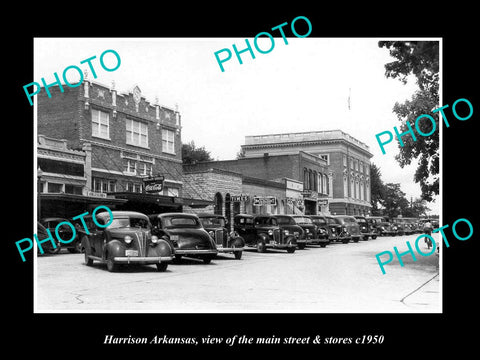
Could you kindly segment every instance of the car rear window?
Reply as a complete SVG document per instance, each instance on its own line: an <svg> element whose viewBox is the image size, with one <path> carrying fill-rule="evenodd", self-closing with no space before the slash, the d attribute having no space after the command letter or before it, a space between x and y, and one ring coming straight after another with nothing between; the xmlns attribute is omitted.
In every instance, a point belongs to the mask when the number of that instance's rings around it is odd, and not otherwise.
<svg viewBox="0 0 480 360"><path fill-rule="evenodd" d="M290 217L280 216L276 218L278 224L283 225L295 225L295 220L292 218Z"/></svg>
<svg viewBox="0 0 480 360"><path fill-rule="evenodd" d="M194 217L185 217L177 216L175 217L167 217L163 218L163 222L165 227L195 227L200 225Z"/></svg>

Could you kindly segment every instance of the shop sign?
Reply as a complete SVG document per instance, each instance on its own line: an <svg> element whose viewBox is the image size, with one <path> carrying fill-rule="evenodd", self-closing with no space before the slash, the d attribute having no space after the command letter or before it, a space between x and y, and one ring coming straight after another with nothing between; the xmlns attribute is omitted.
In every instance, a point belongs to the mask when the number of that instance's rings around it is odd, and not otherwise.
<svg viewBox="0 0 480 360"><path fill-rule="evenodd" d="M272 196L268 196L262 197L254 196L253 199L253 205L256 206L270 205L275 206L277 205L277 201L276 197Z"/></svg>
<svg viewBox="0 0 480 360"><path fill-rule="evenodd" d="M95 197L106 198L107 196L107 194L106 193L102 193L98 192L88 191L87 194L87 196L91 197Z"/></svg>
<svg viewBox="0 0 480 360"><path fill-rule="evenodd" d="M287 198L287 204L291 206L295 206L298 207L303 206L303 199L299 198Z"/></svg>
<svg viewBox="0 0 480 360"><path fill-rule="evenodd" d="M164 176L157 176L153 177L145 178L143 179L144 187L144 192L147 193L157 193L163 191L163 188Z"/></svg>
<svg viewBox="0 0 480 360"><path fill-rule="evenodd" d="M231 201L234 202L245 202L249 201L249 195L246 195L242 194L240 195L232 195L231 197Z"/></svg>

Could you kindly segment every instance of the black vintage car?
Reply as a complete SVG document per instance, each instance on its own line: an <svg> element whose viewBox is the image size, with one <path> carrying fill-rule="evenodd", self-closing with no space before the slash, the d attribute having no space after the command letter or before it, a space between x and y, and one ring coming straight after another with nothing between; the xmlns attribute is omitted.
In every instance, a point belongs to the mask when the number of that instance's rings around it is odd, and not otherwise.
<svg viewBox="0 0 480 360"><path fill-rule="evenodd" d="M337 222L341 225L343 233L344 232L348 232L346 233L350 234L351 238L354 242L358 242L361 236L360 232L360 228L359 225L353 216L347 215L335 215L334 217Z"/></svg>
<svg viewBox="0 0 480 360"><path fill-rule="evenodd" d="M85 254L85 264L91 266L95 260L107 264L108 271L116 271L119 264L129 265L138 264L156 264L158 271L166 271L169 262L173 259L173 249L168 242L151 233L151 224L147 216L139 212L127 211L112 211L113 219L110 218L109 212L104 212L96 214L96 221L101 225L95 228L89 229L89 234L83 232L81 241L82 249Z"/></svg>
<svg viewBox="0 0 480 360"><path fill-rule="evenodd" d="M329 243L333 236L330 235L331 231L329 229L329 225L328 225L326 217L323 215L320 214L316 215L309 215L309 217L314 225L316 225L317 229L317 235L319 239L326 239Z"/></svg>
<svg viewBox="0 0 480 360"><path fill-rule="evenodd" d="M306 240L306 244L319 245L324 248L329 242L328 237L328 232L325 227L319 227L315 224L310 216L304 215L292 215L293 218L298 225L301 226L304 231L304 236Z"/></svg>
<svg viewBox="0 0 480 360"><path fill-rule="evenodd" d="M297 225L294 219L291 215L272 215L277 221L278 225L285 235L291 235L295 236L296 241L298 249L303 249L306 247L307 241L304 230L301 226Z"/></svg>
<svg viewBox="0 0 480 360"><path fill-rule="evenodd" d="M178 261L183 256L198 258L202 259L205 264L210 263L213 258L217 255L218 251L215 242L209 234L204 228L197 215L186 213L164 213L162 214L154 214L149 216L153 226L152 233L163 239L167 240L173 247L175 257Z"/></svg>
<svg viewBox="0 0 480 360"><path fill-rule="evenodd" d="M58 217L50 217L39 220L40 222L45 228L49 230L57 242L56 243L57 248L50 247L46 249L49 254L55 254L59 252L61 248L67 248L69 252L80 252L81 248L81 240L78 232L73 240L67 244L60 242L56 237L55 231L58 225L63 222L70 222L69 220L64 218ZM73 235L73 232L71 227L65 224L58 226L58 234L61 239L66 240L71 239Z"/></svg>
<svg viewBox="0 0 480 360"><path fill-rule="evenodd" d="M343 243L347 243L351 240L351 236L346 230L342 228L342 226L332 215L322 214L316 215L311 215L312 221L319 226L325 226L325 221L327 225L328 235L329 242L333 242L338 241Z"/></svg>
<svg viewBox="0 0 480 360"><path fill-rule="evenodd" d="M245 241L245 247L256 248L258 252L265 252L267 248L284 249L291 254L296 250L296 240L293 234L287 234L279 228L276 218L266 215L253 216L246 214L239 214L234 217L234 229Z"/></svg>
<svg viewBox="0 0 480 360"><path fill-rule="evenodd" d="M372 239L376 239L377 235L377 233L376 228L372 227L371 227L366 218L366 217L358 215L354 215L355 218L359 225L362 238L367 241L370 236Z"/></svg>
<svg viewBox="0 0 480 360"><path fill-rule="evenodd" d="M228 233L225 216L214 214L197 214L202 224L205 229L215 241L218 252L227 253L233 253L236 259L241 259L245 243L244 239L238 235L235 231Z"/></svg>
<svg viewBox="0 0 480 360"><path fill-rule="evenodd" d="M51 237L53 238L55 243L55 248L50 240L43 243L39 246L37 246L37 254L42 254L46 253L51 254L56 254L60 251L61 245L60 241L55 237L54 229L47 232L47 228L38 221L37 224L37 232L36 232L38 240L42 240ZM40 249L41 246L41 250Z"/></svg>

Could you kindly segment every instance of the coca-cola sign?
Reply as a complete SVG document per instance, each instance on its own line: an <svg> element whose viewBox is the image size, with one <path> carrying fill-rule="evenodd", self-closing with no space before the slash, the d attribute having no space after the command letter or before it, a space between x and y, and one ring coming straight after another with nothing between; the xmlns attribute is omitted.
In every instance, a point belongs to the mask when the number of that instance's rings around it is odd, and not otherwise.
<svg viewBox="0 0 480 360"><path fill-rule="evenodd" d="M163 188L164 176L155 176L157 177L152 177L143 179L144 185L144 192L147 193L157 193L163 191Z"/></svg>

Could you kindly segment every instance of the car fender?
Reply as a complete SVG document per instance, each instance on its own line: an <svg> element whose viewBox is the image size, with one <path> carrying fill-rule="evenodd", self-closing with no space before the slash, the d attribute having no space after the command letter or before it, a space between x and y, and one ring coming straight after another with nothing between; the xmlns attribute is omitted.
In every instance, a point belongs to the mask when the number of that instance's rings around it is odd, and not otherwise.
<svg viewBox="0 0 480 360"><path fill-rule="evenodd" d="M265 233L259 233L257 236L257 242L261 242L262 241L266 243L267 243L269 238L267 234Z"/></svg>
<svg viewBox="0 0 480 360"><path fill-rule="evenodd" d="M296 245L297 243L296 239L294 235L288 235L285 240L285 241L287 244L291 244Z"/></svg>
<svg viewBox="0 0 480 360"><path fill-rule="evenodd" d="M83 251L88 251L87 254L91 254L91 247L89 237L86 235L82 235L81 240L81 247L85 250Z"/></svg>
<svg viewBox="0 0 480 360"><path fill-rule="evenodd" d="M244 247L245 245L245 241L242 237L238 236L230 239L229 244L230 247Z"/></svg>
<svg viewBox="0 0 480 360"><path fill-rule="evenodd" d="M160 239L159 239L155 247L156 251L158 255L164 257L173 256L175 252L173 246L166 240L162 238Z"/></svg>
<svg viewBox="0 0 480 360"><path fill-rule="evenodd" d="M111 240L111 241L107 243L104 247L103 256L106 260L107 256L107 255L111 257L121 256L125 256L125 246L118 240Z"/></svg>

